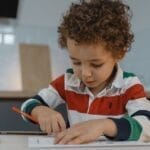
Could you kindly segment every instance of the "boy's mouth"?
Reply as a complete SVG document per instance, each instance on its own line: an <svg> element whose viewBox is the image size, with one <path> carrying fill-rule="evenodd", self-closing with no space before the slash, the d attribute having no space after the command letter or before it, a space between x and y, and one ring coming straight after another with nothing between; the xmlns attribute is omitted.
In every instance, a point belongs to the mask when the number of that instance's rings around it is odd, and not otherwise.
<svg viewBox="0 0 150 150"><path fill-rule="evenodd" d="M94 83L94 81L85 81L86 84L90 84Z"/></svg>

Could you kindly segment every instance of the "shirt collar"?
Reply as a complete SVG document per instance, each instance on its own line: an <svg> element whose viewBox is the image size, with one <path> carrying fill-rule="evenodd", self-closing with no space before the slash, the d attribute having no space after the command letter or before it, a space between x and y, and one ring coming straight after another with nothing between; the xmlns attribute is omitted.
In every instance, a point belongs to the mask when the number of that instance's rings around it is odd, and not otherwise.
<svg viewBox="0 0 150 150"><path fill-rule="evenodd" d="M112 87L121 88L122 87L124 83L123 76L123 71L119 65L118 63L117 65L117 70L116 75L112 83Z"/></svg>
<svg viewBox="0 0 150 150"><path fill-rule="evenodd" d="M85 84L84 86L82 82L75 74L70 73L66 73L65 76L65 84L70 87L81 88L81 89L85 88ZM113 81L109 87L111 88L115 87L116 88L120 88L122 87L124 82L123 77L123 71L119 65L118 63L117 66L117 71L115 77Z"/></svg>
<svg viewBox="0 0 150 150"><path fill-rule="evenodd" d="M65 76L65 84L70 87L80 87L81 81L75 74L70 73L66 73Z"/></svg>

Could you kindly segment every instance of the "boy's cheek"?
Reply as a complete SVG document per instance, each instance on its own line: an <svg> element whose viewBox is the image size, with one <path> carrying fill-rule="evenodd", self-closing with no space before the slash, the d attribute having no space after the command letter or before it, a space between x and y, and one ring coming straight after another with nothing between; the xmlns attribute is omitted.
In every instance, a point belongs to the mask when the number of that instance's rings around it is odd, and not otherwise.
<svg viewBox="0 0 150 150"><path fill-rule="evenodd" d="M81 73L80 69L73 68L74 73L77 77L81 79Z"/></svg>

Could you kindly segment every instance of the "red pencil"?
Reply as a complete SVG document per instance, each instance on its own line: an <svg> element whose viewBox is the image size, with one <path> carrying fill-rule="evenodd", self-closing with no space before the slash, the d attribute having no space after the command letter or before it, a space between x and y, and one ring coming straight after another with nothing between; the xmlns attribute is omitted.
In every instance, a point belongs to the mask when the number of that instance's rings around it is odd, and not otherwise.
<svg viewBox="0 0 150 150"><path fill-rule="evenodd" d="M14 106L12 108L13 111L22 115L36 123L38 123L38 122L35 118L30 115L26 113L21 111L21 110Z"/></svg>

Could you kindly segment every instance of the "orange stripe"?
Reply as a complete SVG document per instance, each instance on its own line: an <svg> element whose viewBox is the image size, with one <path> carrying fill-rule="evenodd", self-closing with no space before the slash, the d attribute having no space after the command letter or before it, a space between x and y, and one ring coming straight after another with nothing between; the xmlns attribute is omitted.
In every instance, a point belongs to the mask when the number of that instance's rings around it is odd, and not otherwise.
<svg viewBox="0 0 150 150"><path fill-rule="evenodd" d="M144 91L144 87L140 84L135 84L137 85L134 85L128 89L127 88L126 92L120 95L112 96L105 96L100 98L96 98L92 103L89 110L89 114L112 115L118 115L126 113L125 107L129 99L130 100L135 100L146 96ZM65 91L64 88L64 76L62 76L53 82L52 83L53 87L57 90L61 97L67 102L68 106L68 108L72 110L76 110L80 112L86 113L88 109L89 97L88 95L80 94L76 93L72 91Z"/></svg>
<svg viewBox="0 0 150 150"><path fill-rule="evenodd" d="M58 92L61 97L65 100L66 99L65 95L64 82L64 75L63 75L59 77L58 78L51 82L51 84Z"/></svg>
<svg viewBox="0 0 150 150"><path fill-rule="evenodd" d="M126 112L125 107L125 102L124 104L125 97L122 96L124 95L117 95L119 96L109 97L104 97L95 99L91 105L89 110L89 114L95 114L99 115L97 114L106 115L117 115L124 114Z"/></svg>
<svg viewBox="0 0 150 150"><path fill-rule="evenodd" d="M69 109L73 110L77 110L79 112L86 113L88 109L89 97L88 95L78 94L74 92L70 91L66 91L66 99L68 106Z"/></svg>
<svg viewBox="0 0 150 150"><path fill-rule="evenodd" d="M134 100L139 98L146 97L146 94L144 88L141 84L137 84L133 86L128 89L127 89L125 94L127 97L127 99Z"/></svg>
<svg viewBox="0 0 150 150"><path fill-rule="evenodd" d="M126 113L125 107L128 101L131 100L135 100L139 98L145 97L145 94L143 86L139 84L137 84L133 86L128 89L127 90L124 94L108 97L96 98L93 102L90 107L89 113L92 114L111 115L117 115Z"/></svg>

